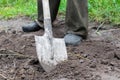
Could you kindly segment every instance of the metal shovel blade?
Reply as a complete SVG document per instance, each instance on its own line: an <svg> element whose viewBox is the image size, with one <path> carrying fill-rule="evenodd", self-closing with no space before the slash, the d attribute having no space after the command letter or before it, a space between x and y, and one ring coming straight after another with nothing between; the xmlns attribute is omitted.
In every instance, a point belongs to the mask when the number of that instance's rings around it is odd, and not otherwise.
<svg viewBox="0 0 120 80"><path fill-rule="evenodd" d="M41 65L46 72L49 72L55 68L57 64L62 62L66 60L67 60L67 53L65 44L64 39L55 38L51 39L53 40L52 48L51 49L51 45L49 45L50 43L49 42L49 38L48 40L46 36L35 36L36 48L38 58ZM52 51L50 50L52 49Z"/></svg>

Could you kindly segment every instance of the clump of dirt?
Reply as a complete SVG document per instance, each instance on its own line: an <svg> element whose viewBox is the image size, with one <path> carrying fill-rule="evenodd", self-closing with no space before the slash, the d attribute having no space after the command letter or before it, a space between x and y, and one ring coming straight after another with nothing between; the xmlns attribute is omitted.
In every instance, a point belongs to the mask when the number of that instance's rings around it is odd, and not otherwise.
<svg viewBox="0 0 120 80"><path fill-rule="evenodd" d="M37 32L27 33L22 32L21 27L23 24L31 22L32 21L26 18L19 18L21 19L17 19L5 21L1 21L0 23L0 27L2 27L0 31L0 80L120 80L120 48L119 44L120 42L119 38L120 36L119 31L120 33L120 29L111 27L111 28L106 27L105 26L107 25L103 25L104 29L100 29L97 33L96 30L98 25L99 27L99 24L95 23L90 23L89 26L89 34L88 39L83 41L80 45L76 46L67 46L68 56L68 61L66 61L62 63L57 65L56 69L55 69L49 73L46 73L41 67L37 58L35 46L34 35L43 35L44 31L45 30L41 30ZM63 37L65 29L64 28L64 22L63 20L59 20L54 23L53 32L54 30L54 36L57 37ZM14 23L10 25L9 24L9 23Z"/></svg>

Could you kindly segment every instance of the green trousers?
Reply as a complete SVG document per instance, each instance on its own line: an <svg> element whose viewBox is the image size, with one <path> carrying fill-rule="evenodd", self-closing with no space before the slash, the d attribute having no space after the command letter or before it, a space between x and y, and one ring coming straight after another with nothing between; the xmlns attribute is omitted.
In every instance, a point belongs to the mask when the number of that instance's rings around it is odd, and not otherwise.
<svg viewBox="0 0 120 80"><path fill-rule="evenodd" d="M66 33L70 33L79 35L83 37L84 38L86 38L88 33L87 29L88 25L88 13L87 0L67 0L67 6L65 20ZM50 0L50 8L52 23L56 18L56 17L60 3L61 0ZM43 22L43 11L42 4L42 0L38 0L38 21Z"/></svg>

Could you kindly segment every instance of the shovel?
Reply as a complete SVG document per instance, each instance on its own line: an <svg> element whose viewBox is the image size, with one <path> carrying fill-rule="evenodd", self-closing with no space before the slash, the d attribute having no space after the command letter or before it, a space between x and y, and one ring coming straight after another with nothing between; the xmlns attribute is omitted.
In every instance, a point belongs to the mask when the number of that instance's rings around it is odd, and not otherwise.
<svg viewBox="0 0 120 80"><path fill-rule="evenodd" d="M49 0L42 0L43 7L44 19L44 24L45 32L43 36L35 36L36 49L38 58L41 65L46 72L49 72L53 70L54 68L55 70L56 65L66 60L67 60L68 56L67 57L67 52L65 44L64 39L56 38L53 37L52 28L51 22L50 11L49 4Z"/></svg>

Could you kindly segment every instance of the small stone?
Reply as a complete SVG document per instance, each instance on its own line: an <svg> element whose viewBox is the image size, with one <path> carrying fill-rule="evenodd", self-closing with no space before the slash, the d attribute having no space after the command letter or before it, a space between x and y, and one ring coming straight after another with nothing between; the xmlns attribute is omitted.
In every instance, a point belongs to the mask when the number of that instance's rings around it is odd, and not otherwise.
<svg viewBox="0 0 120 80"><path fill-rule="evenodd" d="M96 68L97 66L98 61L95 59L91 61L89 65L91 69L92 68Z"/></svg>
<svg viewBox="0 0 120 80"><path fill-rule="evenodd" d="M97 67L95 63L92 63L90 66L90 68L96 68Z"/></svg>
<svg viewBox="0 0 120 80"><path fill-rule="evenodd" d="M27 76L23 75L21 76L21 80L25 80L25 77Z"/></svg>
<svg viewBox="0 0 120 80"><path fill-rule="evenodd" d="M86 57L84 58L88 57L88 54L84 54L83 57Z"/></svg>
<svg viewBox="0 0 120 80"><path fill-rule="evenodd" d="M110 63L111 66L116 66L117 64L117 63L113 61L111 62Z"/></svg>
<svg viewBox="0 0 120 80"><path fill-rule="evenodd" d="M108 60L101 60L101 64L107 65L108 64Z"/></svg>
<svg viewBox="0 0 120 80"><path fill-rule="evenodd" d="M80 62L81 63L83 63L85 61L81 59Z"/></svg>
<svg viewBox="0 0 120 80"><path fill-rule="evenodd" d="M16 34L16 31L14 30L11 32L14 34Z"/></svg>

